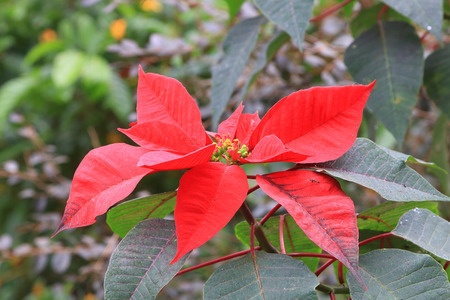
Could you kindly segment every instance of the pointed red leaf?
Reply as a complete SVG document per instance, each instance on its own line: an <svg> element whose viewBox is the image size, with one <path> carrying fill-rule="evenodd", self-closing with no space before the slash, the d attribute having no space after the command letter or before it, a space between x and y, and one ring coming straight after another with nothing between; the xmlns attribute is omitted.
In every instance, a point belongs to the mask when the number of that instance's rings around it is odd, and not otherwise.
<svg viewBox="0 0 450 300"><path fill-rule="evenodd" d="M248 188L247 178L243 169L236 165L226 165L221 163L209 162L198 166L186 172L182 177L180 181L174 215L175 219L178 248L177 253L172 262L176 262L181 257L190 251L202 245L210 239L228 223L245 200Z"/></svg>
<svg viewBox="0 0 450 300"><path fill-rule="evenodd" d="M273 134L279 138L287 148L295 152L310 155L304 162L308 163L321 162L336 159L345 153L354 143L361 121L364 107L375 82L368 85L357 85L338 87L317 87L298 91L282 99L267 112L251 136L249 144L250 148L254 147L263 137Z"/></svg>
<svg viewBox="0 0 450 300"><path fill-rule="evenodd" d="M137 91L137 123L160 121L166 123L177 124L192 140L197 142L199 147L204 146L205 136L205 131L202 124L201 115L195 100L189 94L182 84L175 79L152 73L146 73L139 67L139 77Z"/></svg>
<svg viewBox="0 0 450 300"><path fill-rule="evenodd" d="M182 130L178 124L174 123L166 123L159 121L151 121L137 124L127 129L118 129L139 145L149 150L175 151L179 153L188 153L199 148L199 141L195 141Z"/></svg>
<svg viewBox="0 0 450 300"><path fill-rule="evenodd" d="M258 184L264 192L283 206L295 220L298 225L310 239L323 249L341 261L356 277L361 278L358 263L358 232L355 209L352 201L341 189L338 182L328 175L302 170L272 173L267 175L257 175L256 180Z"/></svg>
<svg viewBox="0 0 450 300"><path fill-rule="evenodd" d="M207 162L211 160L212 154L216 148L214 144L211 144L190 153L186 154L178 154L170 152L164 151L154 151L148 152L141 156L137 165L146 167L157 170L177 170L188 169Z"/></svg>
<svg viewBox="0 0 450 300"><path fill-rule="evenodd" d="M61 231L66 229L90 225L94 223L96 217L105 213L110 207L126 197L132 192L139 181L147 174L153 172L150 169L137 167L137 162L141 155L147 152L145 149L121 143L117 143L91 150L82 161L75 172L69 197L61 223L53 235Z"/></svg>
<svg viewBox="0 0 450 300"><path fill-rule="evenodd" d="M286 148L279 138L274 135L270 135L263 138L251 151L250 155L243 161L248 162L254 163L271 162L300 162L306 159L309 156L302 154L298 154L293 152Z"/></svg>
<svg viewBox="0 0 450 300"><path fill-rule="evenodd" d="M254 130L260 122L260 119L257 113L251 114L242 114L244 107L241 103L230 117L221 123L218 128L218 134L224 135L225 134L230 134L232 138L236 138L240 140L241 144L246 144Z"/></svg>

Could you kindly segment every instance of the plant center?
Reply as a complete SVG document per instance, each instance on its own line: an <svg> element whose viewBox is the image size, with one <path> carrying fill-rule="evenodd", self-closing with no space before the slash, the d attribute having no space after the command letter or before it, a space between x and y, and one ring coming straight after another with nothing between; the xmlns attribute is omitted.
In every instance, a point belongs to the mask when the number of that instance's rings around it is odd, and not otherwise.
<svg viewBox="0 0 450 300"><path fill-rule="evenodd" d="M242 158L246 158L249 154L249 150L247 146L243 144L237 139L232 139L229 134L223 135L216 134L214 138L215 140L214 144L216 145L216 149L212 155L212 161L219 162L219 161L223 162L227 164L236 164L240 163Z"/></svg>

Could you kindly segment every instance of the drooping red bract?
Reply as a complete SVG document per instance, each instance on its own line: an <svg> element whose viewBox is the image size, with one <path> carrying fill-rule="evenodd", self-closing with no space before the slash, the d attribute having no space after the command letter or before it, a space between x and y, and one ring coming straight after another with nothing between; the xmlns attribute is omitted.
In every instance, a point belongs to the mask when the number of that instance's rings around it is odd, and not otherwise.
<svg viewBox="0 0 450 300"><path fill-rule="evenodd" d="M69 199L60 225L55 234L65 229L90 225L111 206L129 195L143 176L160 171L187 169L180 181L175 209L175 218L178 250L173 263L193 249L205 243L227 224L245 200L248 188L247 177L240 165L246 163L283 162L306 163L315 163L336 159L346 152L354 142L362 117L363 109L374 84L339 87L315 88L296 92L282 99L272 107L261 120L257 114L242 113L244 108L241 104L230 117L219 125L218 132L209 136L203 127L200 112L195 101L177 80L160 75L145 73L140 68L137 95L137 120L129 129L118 129L139 145L114 144L98 148L89 152L80 164L75 174ZM334 255L357 275L358 253L357 240L358 236L354 209L349 199L340 189L335 180L328 176L307 171L287 171L257 176L257 182L266 193L285 207L308 236L326 251Z"/></svg>

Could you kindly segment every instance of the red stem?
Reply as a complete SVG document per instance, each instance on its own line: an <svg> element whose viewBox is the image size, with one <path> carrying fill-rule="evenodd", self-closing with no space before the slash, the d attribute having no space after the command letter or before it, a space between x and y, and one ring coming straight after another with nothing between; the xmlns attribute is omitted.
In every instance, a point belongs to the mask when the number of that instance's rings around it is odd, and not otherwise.
<svg viewBox="0 0 450 300"><path fill-rule="evenodd" d="M346 0L326 10L319 15L310 19L310 22L317 22L323 19L329 15L337 11L346 5L353 1L354 0Z"/></svg>
<svg viewBox="0 0 450 300"><path fill-rule="evenodd" d="M387 232L387 233L380 234L373 237L367 239L359 243L359 245L360 247L369 243L373 241L375 241L381 239L387 238L393 235L391 232Z"/></svg>
<svg viewBox="0 0 450 300"><path fill-rule="evenodd" d="M335 259L332 255L328 254L318 253L301 252L299 252L301 253L288 253L287 255L291 256L292 257L313 257L322 258Z"/></svg>
<svg viewBox="0 0 450 300"><path fill-rule="evenodd" d="M329 296L330 296L330 300L336 300L336 298L334 293L330 293Z"/></svg>
<svg viewBox="0 0 450 300"><path fill-rule="evenodd" d="M252 193L260 188L259 185L257 185L253 187L248 190L247 195L251 194Z"/></svg>
<svg viewBox="0 0 450 300"><path fill-rule="evenodd" d="M286 252L284 240L284 227L285 215L281 215L280 217L279 226L280 246L280 249L282 254L286 254Z"/></svg>
<svg viewBox="0 0 450 300"><path fill-rule="evenodd" d="M343 265L340 261L338 264L338 279L340 284L344 284L345 280L344 282L343 271Z"/></svg>
<svg viewBox="0 0 450 300"><path fill-rule="evenodd" d="M281 206L282 205L278 204L276 205L261 219L259 223L260 223L261 226L264 225L265 222L278 210Z"/></svg>
<svg viewBox="0 0 450 300"><path fill-rule="evenodd" d="M249 249L237 252L215 259L206 262L190 267L184 269L180 271L176 274L176 276L192 271L221 262L234 258L242 256L247 254L252 251ZM261 246L257 246L252 250L260 250Z"/></svg>
<svg viewBox="0 0 450 300"><path fill-rule="evenodd" d="M329 262L324 263L321 267L316 270L315 275L318 276L327 268L336 261L336 258L333 258L328 261Z"/></svg>
<svg viewBox="0 0 450 300"><path fill-rule="evenodd" d="M450 264L450 261L446 261L446 262L443 267L444 270L448 270L447 269Z"/></svg>
<svg viewBox="0 0 450 300"><path fill-rule="evenodd" d="M382 20L381 19L383 15L384 14L389 10L389 6L387 5L383 5L383 6L380 10L377 16L377 22L380 23L381 23Z"/></svg>

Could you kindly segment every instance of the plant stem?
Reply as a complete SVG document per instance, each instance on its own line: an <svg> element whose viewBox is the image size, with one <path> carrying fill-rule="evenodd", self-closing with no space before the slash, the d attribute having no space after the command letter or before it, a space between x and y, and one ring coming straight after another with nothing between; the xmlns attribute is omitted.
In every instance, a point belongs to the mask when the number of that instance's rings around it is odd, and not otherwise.
<svg viewBox="0 0 450 300"><path fill-rule="evenodd" d="M260 224L262 225L277 211L281 206L280 204L277 204L260 220Z"/></svg>
<svg viewBox="0 0 450 300"><path fill-rule="evenodd" d="M269 253L279 253L279 251L270 243L265 235L265 234L260 223L256 221L256 220L253 215L246 203L244 202L239 209L239 210L242 214L250 226L254 226L254 234L260 245L262 250L263 250Z"/></svg>
<svg viewBox="0 0 450 300"><path fill-rule="evenodd" d="M310 19L310 22L317 22L323 19L329 15L337 11L346 5L353 1L354 0L346 0L326 10L319 15Z"/></svg>
<svg viewBox="0 0 450 300"><path fill-rule="evenodd" d="M316 290L329 294L331 293L338 294L349 294L349 288L345 287L331 287L320 283L316 288Z"/></svg>

